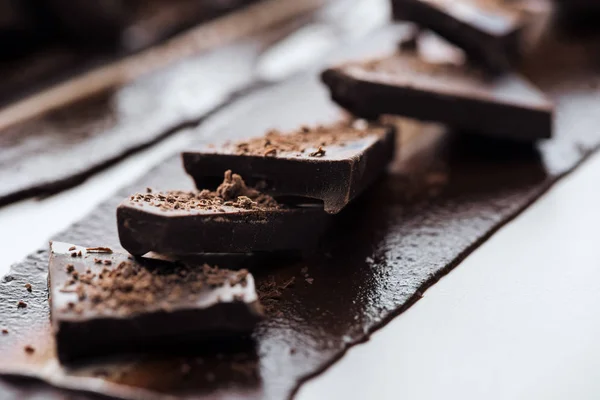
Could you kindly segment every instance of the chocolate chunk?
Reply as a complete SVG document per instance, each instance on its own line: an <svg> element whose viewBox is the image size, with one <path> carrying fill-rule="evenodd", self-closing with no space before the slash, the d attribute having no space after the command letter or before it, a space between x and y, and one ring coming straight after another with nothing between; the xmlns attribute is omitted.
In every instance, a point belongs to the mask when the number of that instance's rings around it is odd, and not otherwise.
<svg viewBox="0 0 600 400"><path fill-rule="evenodd" d="M515 5L507 1L495 0L392 0L394 16L398 19L410 20L441 35L451 42L461 47L475 60L483 63L494 71L503 71L508 69L520 56L526 22L524 16Z"/></svg>
<svg viewBox="0 0 600 400"><path fill-rule="evenodd" d="M126 253L88 253L81 247L84 256L75 260L75 270L82 277L76 286L69 285L70 277L65 268L65 264L71 261L68 250L70 243L52 242L49 266L49 281L52 327L55 335L58 355L62 361L72 360L77 358L118 352L144 350L161 350L189 345L194 342L215 337L236 337L250 332L262 316L262 310L255 289L253 277L246 270L234 271L203 265L192 266L155 259L141 259L131 260ZM94 262L94 255L111 262L111 266L99 265Z"/></svg>
<svg viewBox="0 0 600 400"><path fill-rule="evenodd" d="M330 219L321 206L298 207L281 205L271 197L247 186L239 175L226 170L224 182L214 191L205 190L198 192L173 191L138 194L132 196L117 208L119 238L123 247L133 254L142 255L150 251L168 254L233 253L294 250L309 251L316 248L319 240L327 228Z"/></svg>
<svg viewBox="0 0 600 400"><path fill-rule="evenodd" d="M393 114L420 120L444 123L451 127L479 134L526 141L552 137L553 105L540 91L519 75L510 74L495 78L490 78L463 65L424 62L417 54L407 53L372 61L352 63L326 70L322 75L322 79L330 89L332 97L336 102L357 115L368 118L374 118L384 114Z"/></svg>
<svg viewBox="0 0 600 400"><path fill-rule="evenodd" d="M286 134L275 131L268 132L265 136L223 145L207 147L183 152L184 169L194 178L197 188L209 186L228 168L234 169L254 184L260 184L262 190L274 196L297 197L321 200L324 204L325 211L329 213L337 213L357 196L379 176L383 173L394 155L395 145L395 133L392 127L369 126L362 120L353 124L346 122L313 128L305 127L295 132ZM265 147L277 150L275 155L267 156L264 152Z"/></svg>

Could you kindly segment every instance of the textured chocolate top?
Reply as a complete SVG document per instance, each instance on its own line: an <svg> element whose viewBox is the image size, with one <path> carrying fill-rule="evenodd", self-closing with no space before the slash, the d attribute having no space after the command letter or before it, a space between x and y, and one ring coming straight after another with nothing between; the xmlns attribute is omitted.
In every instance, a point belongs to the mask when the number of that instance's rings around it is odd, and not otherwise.
<svg viewBox="0 0 600 400"><path fill-rule="evenodd" d="M251 303L258 301L254 287L254 280L247 270L233 271L211 267L206 265L198 267L162 262L158 262L154 265L143 265L124 253L114 253L109 249L101 251L54 241L51 245L51 256L49 265L54 318L78 320L85 318L96 318L110 316L126 316L157 311L171 311L183 308L205 308L217 303L237 300Z"/></svg>
<svg viewBox="0 0 600 400"><path fill-rule="evenodd" d="M327 158L327 148L331 146L337 148L343 148L353 143L370 138L382 137L387 131L383 128L370 128L365 121L359 120L353 122L341 122L332 126L303 127L299 130L287 133L276 130L271 130L262 137L257 137L246 140L227 143L223 146L215 146L209 145L210 148L215 148L215 152L230 154L295 158Z"/></svg>
<svg viewBox="0 0 600 400"><path fill-rule="evenodd" d="M145 194L140 193L133 195L129 198L129 204L133 206L146 207L153 207L165 212L181 211L202 213L209 212L215 213L222 212L229 212L245 210L275 210L283 207L275 199L252 188L248 188L241 176L229 170L224 173L224 181L215 191L203 190L198 192L192 191L178 191L154 192L148 187Z"/></svg>

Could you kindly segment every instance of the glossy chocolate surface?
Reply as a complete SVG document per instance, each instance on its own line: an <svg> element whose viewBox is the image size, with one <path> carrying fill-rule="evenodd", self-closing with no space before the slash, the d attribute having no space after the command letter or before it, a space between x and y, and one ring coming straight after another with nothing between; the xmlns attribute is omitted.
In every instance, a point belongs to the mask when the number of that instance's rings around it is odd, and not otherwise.
<svg viewBox="0 0 600 400"><path fill-rule="evenodd" d="M556 138L541 145L511 143L482 137L449 135L421 126L401 130L402 134L414 136L414 145L405 144L399 160L393 164L391 172L343 212L321 256L299 263L279 262L268 270L258 264L255 274L259 295L271 316L255 329L256 353L246 353L243 363L250 369L247 374L239 372L237 355L207 355L192 363L192 370L185 376L180 367L191 360L174 359L114 361L101 366L112 373L91 385L84 377L94 376L94 369L82 367L68 371L51 367L57 362L51 350L47 295L44 289L48 253L43 248L15 266L0 284L0 310L10 334L0 338L0 369L51 380L57 386L95 390L128 398L150 398L148 391L181 399L203 398L286 399L293 395L300 384L338 360L352 344L365 342L368 336L418 300L423 291L459 264L475 248L545 192L558 179L581 163L600 143L599 89L589 84L600 80L597 69L584 67L585 56L572 44L551 42L538 52L526 72L558 104ZM306 123L328 122L338 110L330 104L315 76L298 78L285 84L255 94L213 117L222 123L218 132L234 140L248 131L258 134L277 125L288 130ZM146 188L193 190L176 156L97 208L94 212L56 238L91 246L101 243L118 248L115 209L123 197ZM1 393L18 398L41 396L61 400L66 393L40 385L28 386L12 380L1 380ZM34 355L26 355L22 347L29 344L37 347ZM199 138L211 133L208 123L198 131ZM22 287L27 281L34 286L31 294ZM22 299L29 305L19 310L15 304ZM255 112L256 108L271 111L266 113Z"/></svg>
<svg viewBox="0 0 600 400"><path fill-rule="evenodd" d="M185 265L167 261L140 258L135 259L126 253L113 251L108 248L87 248L60 242L52 242L48 270L50 311L59 359L64 362L86 357L138 351L155 352L188 350L208 339L234 338L250 333L262 316L262 308L259 303L252 275L245 272L215 269L201 265Z"/></svg>

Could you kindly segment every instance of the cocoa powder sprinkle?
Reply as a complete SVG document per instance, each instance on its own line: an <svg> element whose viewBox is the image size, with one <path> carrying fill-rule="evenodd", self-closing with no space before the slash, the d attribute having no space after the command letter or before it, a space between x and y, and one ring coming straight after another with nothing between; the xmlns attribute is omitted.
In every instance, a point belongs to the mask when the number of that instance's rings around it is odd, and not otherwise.
<svg viewBox="0 0 600 400"><path fill-rule="evenodd" d="M317 148L318 150L308 155L314 157L321 157L326 153L321 147L336 145L342 146L348 143L365 137L372 134L381 134L385 131L381 129L369 129L368 124L356 124L351 121L343 121L336 124L325 126L310 127L304 126L297 131L288 133L284 133L277 130L271 130L264 136L254 138L240 142L225 144L224 149L239 155L269 156L274 157L282 155L300 157L306 150Z"/></svg>
<svg viewBox="0 0 600 400"><path fill-rule="evenodd" d="M166 310L171 308L174 302L191 300L201 291L209 287L220 287L227 284L231 286L240 285L246 287L248 274L248 270L233 271L207 265L199 267L190 267L178 264L170 268L147 268L139 264L124 260L115 267L110 268L102 267L102 271L96 274L89 270L85 274L81 274L80 279L73 291L77 294L78 303L68 304L64 311L80 313L85 308L110 311L124 314L147 310L149 304L154 304L158 307Z"/></svg>
<svg viewBox="0 0 600 400"><path fill-rule="evenodd" d="M156 207L163 211L169 211L178 210L182 211L203 210L210 210L218 212L224 212L227 210L222 207L229 207L248 210L257 210L278 209L282 207L277 201L270 196L262 193L256 189L248 187L241 176L229 170L224 173L224 179L221 185L214 191L204 190L197 192L174 191L162 192L158 192L151 194L142 194L138 193L130 197L130 202L134 204Z"/></svg>

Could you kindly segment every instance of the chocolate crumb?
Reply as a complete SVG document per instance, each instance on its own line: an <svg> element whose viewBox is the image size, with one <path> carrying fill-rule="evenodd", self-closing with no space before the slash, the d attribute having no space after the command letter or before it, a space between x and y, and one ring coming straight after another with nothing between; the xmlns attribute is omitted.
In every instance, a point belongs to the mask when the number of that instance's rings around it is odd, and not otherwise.
<svg viewBox="0 0 600 400"><path fill-rule="evenodd" d="M67 250L70 251L76 250L76 246L72 246Z"/></svg>
<svg viewBox="0 0 600 400"><path fill-rule="evenodd" d="M148 194L152 193L152 188L148 187L146 189L146 193L148 193Z"/></svg>
<svg viewBox="0 0 600 400"><path fill-rule="evenodd" d="M77 253L76 252L72 252L74 253L71 253L71 257L77 257Z"/></svg>
<svg viewBox="0 0 600 400"><path fill-rule="evenodd" d="M266 157L267 156L276 156L277 154L277 149L272 147L266 150L265 151L263 155Z"/></svg>
<svg viewBox="0 0 600 400"><path fill-rule="evenodd" d="M25 301L20 300L17 304L17 307L20 308L25 308L27 307L27 303L23 302Z"/></svg>
<svg viewBox="0 0 600 400"><path fill-rule="evenodd" d="M1 331L3 335L8 335L9 332L8 329L2 329L2 331Z"/></svg>
<svg viewBox="0 0 600 400"><path fill-rule="evenodd" d="M25 286L26 290L30 292L32 292L32 285L30 283L26 283Z"/></svg>
<svg viewBox="0 0 600 400"><path fill-rule="evenodd" d="M111 265L112 263L112 261L110 260L104 260L103 263L105 265Z"/></svg>
<svg viewBox="0 0 600 400"><path fill-rule="evenodd" d="M29 354L31 354L35 352L35 348L30 345L26 345L24 348L24 351Z"/></svg>
<svg viewBox="0 0 600 400"><path fill-rule="evenodd" d="M94 247L90 248L86 248L86 251L90 253L106 253L110 254L113 253L112 249L111 249L107 247Z"/></svg>
<svg viewBox="0 0 600 400"><path fill-rule="evenodd" d="M82 251L80 250L77 254L78 257L82 257Z"/></svg>
<svg viewBox="0 0 600 400"><path fill-rule="evenodd" d="M94 258L94 263L97 264L101 264L102 262L102 260L97 258Z"/></svg>
<svg viewBox="0 0 600 400"><path fill-rule="evenodd" d="M309 156L314 157L323 157L326 153L325 148L324 150L322 146L319 146L318 150L309 154Z"/></svg>
<svg viewBox="0 0 600 400"><path fill-rule="evenodd" d="M66 270L68 273L72 273L74 270L74 265L72 264L67 264L66 266Z"/></svg>

